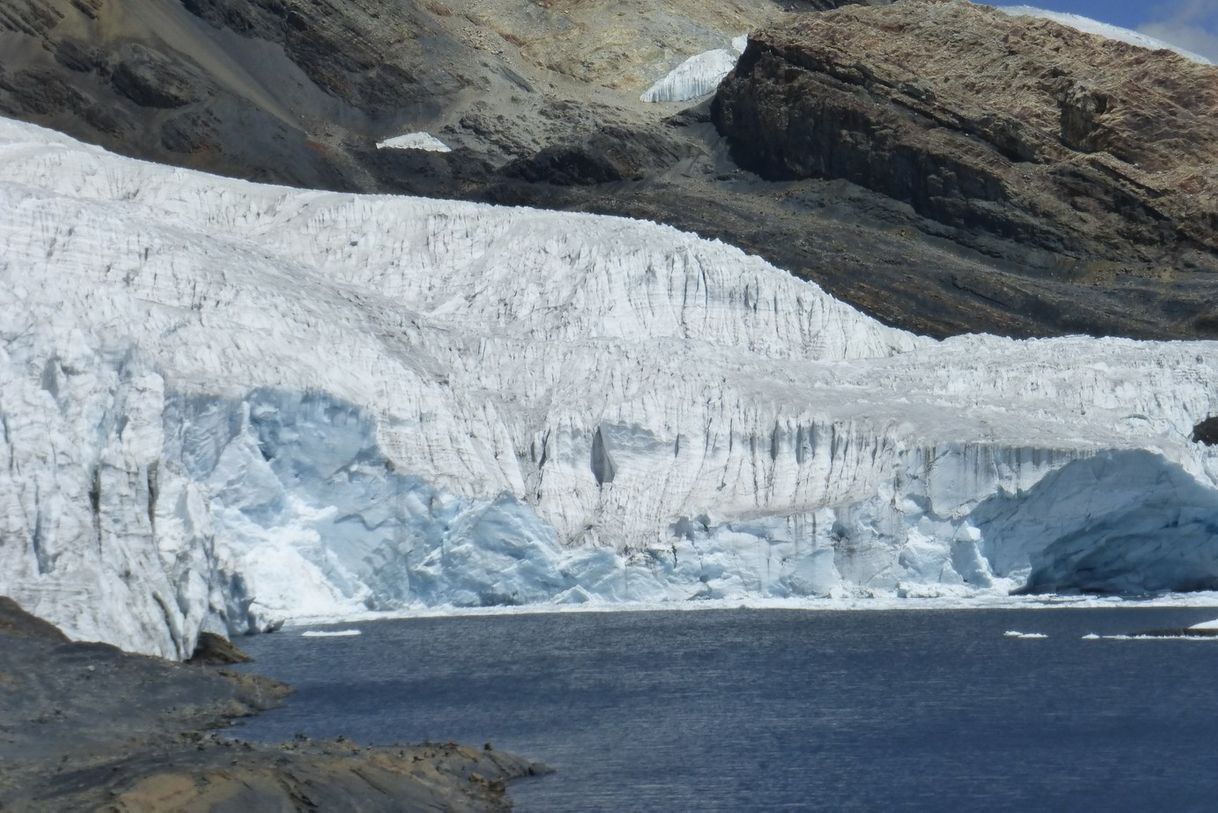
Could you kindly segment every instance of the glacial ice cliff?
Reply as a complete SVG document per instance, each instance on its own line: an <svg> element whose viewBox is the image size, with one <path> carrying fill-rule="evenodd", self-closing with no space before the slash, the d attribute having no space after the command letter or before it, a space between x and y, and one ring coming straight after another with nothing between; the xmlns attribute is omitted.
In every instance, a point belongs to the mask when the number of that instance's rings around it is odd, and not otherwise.
<svg viewBox="0 0 1218 813"><path fill-rule="evenodd" d="M659 80L640 96L642 102L655 103L681 102L695 99L713 92L728 73L735 68L736 63L747 45L747 34L733 39L728 48L714 49L691 56Z"/></svg>
<svg viewBox="0 0 1218 813"><path fill-rule="evenodd" d="M696 596L925 595L1030 589L1141 591L1218 586L1218 449L1189 441L1193 425L1218 411L1218 345L1073 338L1021 342L980 335L935 342L882 326L819 290L735 249L648 222L396 197L357 196L262 186L125 159L40 128L0 119L0 536L0 591L74 635L168 656L188 655L200 630L246 631L277 619L418 606L685 600Z"/></svg>

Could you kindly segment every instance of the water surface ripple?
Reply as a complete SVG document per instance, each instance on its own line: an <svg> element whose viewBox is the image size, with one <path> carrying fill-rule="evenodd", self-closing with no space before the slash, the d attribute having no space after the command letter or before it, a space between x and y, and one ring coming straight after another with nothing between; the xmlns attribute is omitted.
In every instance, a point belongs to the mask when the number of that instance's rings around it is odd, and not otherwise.
<svg viewBox="0 0 1218 813"><path fill-rule="evenodd" d="M821 612L757 610L493 616L382 621L360 624L360 637L303 638L297 629L247 640L256 670L290 682L299 689L285 706L245 723L234 733L252 739L347 736L368 743L432 740L491 743L548 763L558 773L511 786L519 811L842 810L1214 810L1218 800L1218 642L1082 640L1080 636L1187 625L1218 615L1213 609L1107 609ZM1011 630L1048 635L1043 640L1007 637Z"/></svg>

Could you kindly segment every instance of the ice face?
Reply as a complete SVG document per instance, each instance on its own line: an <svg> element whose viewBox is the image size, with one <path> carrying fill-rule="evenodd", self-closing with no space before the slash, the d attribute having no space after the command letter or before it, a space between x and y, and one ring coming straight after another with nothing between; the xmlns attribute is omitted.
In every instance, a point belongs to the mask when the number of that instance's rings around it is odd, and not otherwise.
<svg viewBox="0 0 1218 813"><path fill-rule="evenodd" d="M290 617L333 618L368 608L682 600L737 597L956 595L1027 588L1130 590L1191 588L1208 581L1218 554L1212 533L1218 450L1189 440L1196 422L1218 412L1218 346L1212 343L1154 343L1076 338L1020 342L979 335L935 342L885 327L757 258L662 226L618 219L395 197L353 196L256 185L120 158L43 129L0 120L0 485L0 590L78 636L174 657L188 655L200 630L240 632Z"/></svg>
<svg viewBox="0 0 1218 813"><path fill-rule="evenodd" d="M712 93L733 69L747 45L747 34L732 39L729 48L713 49L690 57L644 92L640 99L645 102L660 103L688 101Z"/></svg>

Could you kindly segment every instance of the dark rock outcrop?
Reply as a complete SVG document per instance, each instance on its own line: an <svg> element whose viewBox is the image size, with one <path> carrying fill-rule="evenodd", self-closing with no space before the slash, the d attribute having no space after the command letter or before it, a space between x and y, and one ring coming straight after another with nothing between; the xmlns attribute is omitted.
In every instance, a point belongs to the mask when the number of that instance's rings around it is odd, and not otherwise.
<svg viewBox="0 0 1218 813"><path fill-rule="evenodd" d="M268 678L128 654L109 645L69 642L57 628L27 613L8 598L0 598L0 809L13 811L78 810L154 811L175 810L423 810L493 811L510 809L504 782L545 771L543 767L506 753L448 743L364 749L347 740L315 741L302 737L282 746L244 743L213 731L234 719L278 705L290 689Z"/></svg>
<svg viewBox="0 0 1218 813"><path fill-rule="evenodd" d="M828 14L805 15L754 34L734 74L720 86L712 113L739 163L769 179L830 178L852 182L911 206L919 214L952 229L955 240L1048 277L1073 281L1077 308L1086 308L1088 288L1125 286L1126 308L1177 326L1179 335L1214 335L1218 255L1218 69L1196 64L1170 52L1155 52L1077 32L1052 22L1009 17L990 8L942 0L908 0L880 9L845 8Z"/></svg>
<svg viewBox="0 0 1218 813"><path fill-rule="evenodd" d="M1218 446L1218 416L1212 416L1197 424L1191 436L1192 441L1211 446Z"/></svg>
<svg viewBox="0 0 1218 813"><path fill-rule="evenodd" d="M199 635L193 654L187 662L196 665L229 665L248 662L250 658L226 638L211 632L204 632Z"/></svg>

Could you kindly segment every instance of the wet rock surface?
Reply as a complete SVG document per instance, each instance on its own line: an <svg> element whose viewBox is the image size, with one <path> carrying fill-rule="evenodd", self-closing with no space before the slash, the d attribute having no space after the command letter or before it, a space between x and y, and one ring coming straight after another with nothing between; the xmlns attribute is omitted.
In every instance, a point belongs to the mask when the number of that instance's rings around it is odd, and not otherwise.
<svg viewBox="0 0 1218 813"><path fill-rule="evenodd" d="M13 601L0 597L0 808L15 811L100 809L123 811L234 809L253 810L375 810L438 809L472 811L509 809L504 783L545 769L505 753L449 743L365 749L347 740L313 741L302 737L282 746L254 745L230 739L217 730L232 720L275 706L291 691L285 684L262 677L132 655L105 644L69 643L58 629L22 611Z"/></svg>

